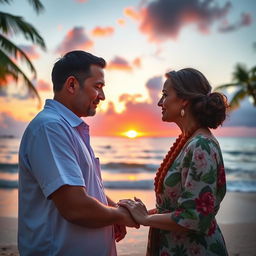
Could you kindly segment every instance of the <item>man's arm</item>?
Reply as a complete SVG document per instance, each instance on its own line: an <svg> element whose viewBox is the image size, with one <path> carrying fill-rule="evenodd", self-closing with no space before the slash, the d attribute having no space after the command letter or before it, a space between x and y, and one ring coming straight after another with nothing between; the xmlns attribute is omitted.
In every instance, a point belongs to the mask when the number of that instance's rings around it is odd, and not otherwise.
<svg viewBox="0 0 256 256"><path fill-rule="evenodd" d="M110 225L116 224L120 224L132 227L138 226L132 219L128 211L122 207L115 208L107 206L103 204L96 199L88 195L85 188L80 186L72 186L64 185L54 192L50 197L53 201L62 216L69 221L75 224L81 225L90 228L98 228Z"/></svg>
<svg viewBox="0 0 256 256"><path fill-rule="evenodd" d="M112 199L107 196L106 196L108 203L109 206L116 207L118 206L117 203L115 203Z"/></svg>

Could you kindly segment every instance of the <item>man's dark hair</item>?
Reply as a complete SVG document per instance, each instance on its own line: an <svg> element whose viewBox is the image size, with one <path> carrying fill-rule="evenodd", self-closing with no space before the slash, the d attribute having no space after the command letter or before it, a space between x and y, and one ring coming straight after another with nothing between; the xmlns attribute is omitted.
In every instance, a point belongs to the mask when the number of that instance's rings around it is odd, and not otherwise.
<svg viewBox="0 0 256 256"><path fill-rule="evenodd" d="M67 53L55 63L52 72L52 78L53 88L54 92L60 91L62 89L63 85L68 77L70 76L74 76L78 80L80 87L83 82L86 79L91 76L90 71L90 66L93 65L97 65L103 68L106 66L106 62L103 58L95 56L87 52L76 50L77 51L72 51Z"/></svg>

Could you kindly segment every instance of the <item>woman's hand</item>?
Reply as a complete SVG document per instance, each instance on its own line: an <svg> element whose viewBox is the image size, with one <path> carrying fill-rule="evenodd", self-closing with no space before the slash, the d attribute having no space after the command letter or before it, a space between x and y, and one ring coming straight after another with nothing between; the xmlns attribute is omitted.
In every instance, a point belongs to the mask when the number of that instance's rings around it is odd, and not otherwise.
<svg viewBox="0 0 256 256"><path fill-rule="evenodd" d="M128 199L120 200L118 203L119 206L122 206L129 210L129 211L137 223L142 225L147 226L148 214L148 212L145 206L141 200L135 197L134 196L134 201L130 199Z"/></svg>

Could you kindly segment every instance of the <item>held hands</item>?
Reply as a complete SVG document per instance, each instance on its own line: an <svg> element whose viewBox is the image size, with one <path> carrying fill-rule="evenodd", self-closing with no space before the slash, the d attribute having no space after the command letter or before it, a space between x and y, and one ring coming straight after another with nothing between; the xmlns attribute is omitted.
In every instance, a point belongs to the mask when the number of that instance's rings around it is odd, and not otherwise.
<svg viewBox="0 0 256 256"><path fill-rule="evenodd" d="M126 227L134 227L138 229L141 226L137 223L136 223L131 215L128 210L123 207L119 206L118 205L116 209L119 211L120 216L122 216L122 220L121 223L117 224L114 224L115 241L118 242L122 240L126 235L127 234Z"/></svg>
<svg viewBox="0 0 256 256"><path fill-rule="evenodd" d="M118 224L120 225L124 225L128 227L134 227L138 229L140 226L133 218L129 211L123 207L119 206L119 203L118 206L116 209L119 211L120 215L122 215L122 223Z"/></svg>
<svg viewBox="0 0 256 256"><path fill-rule="evenodd" d="M145 206L141 200L135 197L134 196L134 201L130 199L124 199L119 201L118 204L120 206L124 207L129 210L129 211L137 223L147 226L148 214L148 212Z"/></svg>

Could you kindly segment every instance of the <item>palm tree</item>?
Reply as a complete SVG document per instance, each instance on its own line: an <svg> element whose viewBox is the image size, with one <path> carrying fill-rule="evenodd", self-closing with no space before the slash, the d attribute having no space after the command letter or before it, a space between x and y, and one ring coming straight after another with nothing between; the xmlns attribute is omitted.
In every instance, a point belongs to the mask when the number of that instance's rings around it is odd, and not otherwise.
<svg viewBox="0 0 256 256"><path fill-rule="evenodd" d="M40 97L36 89L33 84L27 76L17 64L18 59L25 62L35 79L36 77L36 71L34 67L29 58L24 51L13 43L8 37L9 34L16 34L21 33L26 39L30 41L34 44L40 46L44 51L46 48L45 43L43 39L34 27L23 19L22 17L13 15L5 12L0 12L0 85L7 85L8 81L8 77L12 77L16 82L21 78L22 78L29 91L33 93L38 99L40 105ZM39 14L44 8L40 0L28 0L32 6L35 11ZM0 0L0 4L4 3L8 4L13 0Z"/></svg>
<svg viewBox="0 0 256 256"><path fill-rule="evenodd" d="M249 71L244 64L237 64L233 73L233 83L226 84L216 87L215 90L222 90L230 88L236 88L237 90L230 101L230 106L231 110L236 108L240 106L240 102L246 97L251 97L253 101L253 104L256 108L256 66L252 67Z"/></svg>

